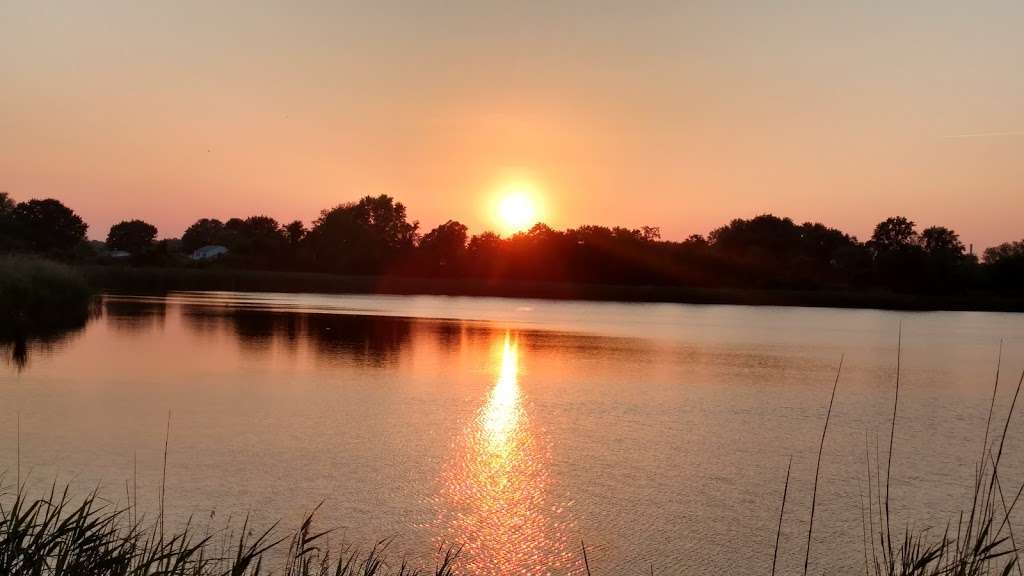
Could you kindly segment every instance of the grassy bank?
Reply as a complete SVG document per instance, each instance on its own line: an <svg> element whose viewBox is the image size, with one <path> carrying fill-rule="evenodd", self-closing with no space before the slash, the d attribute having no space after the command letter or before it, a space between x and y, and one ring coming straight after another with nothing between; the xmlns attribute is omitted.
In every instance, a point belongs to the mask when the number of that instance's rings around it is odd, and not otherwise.
<svg viewBox="0 0 1024 576"><path fill-rule="evenodd" d="M595 285L541 282L494 282L476 279L345 276L313 273L219 269L114 267L110 266L88 266L79 268L92 285L102 290L144 293L197 290L338 293L422 294L435 295L516 297L615 301L795 306L813 306L910 310L969 310L1024 311L1024 299L1003 297L990 293L978 293L951 295L911 295L880 291L764 290L662 286Z"/></svg>
<svg viewBox="0 0 1024 576"><path fill-rule="evenodd" d="M5 338L29 336L57 331L82 325L87 320L93 293L92 288L80 270L62 264L33 257L13 256L2 256L0 260L0 336Z"/></svg>

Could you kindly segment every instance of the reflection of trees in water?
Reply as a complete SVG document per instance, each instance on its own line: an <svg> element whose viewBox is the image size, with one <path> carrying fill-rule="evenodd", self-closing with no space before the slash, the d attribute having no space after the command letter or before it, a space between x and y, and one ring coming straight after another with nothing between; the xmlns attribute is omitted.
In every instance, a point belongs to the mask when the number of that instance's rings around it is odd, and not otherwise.
<svg viewBox="0 0 1024 576"><path fill-rule="evenodd" d="M191 305L183 305L181 309L180 316L186 329L190 331L193 335L209 336L225 329L226 323L225 317L226 313L224 310L212 307Z"/></svg>
<svg viewBox="0 0 1024 576"><path fill-rule="evenodd" d="M298 340L302 322L301 317L290 313L271 313L248 310L238 310L231 315L232 327L234 333L242 346L256 353L267 352L275 343L284 344L289 349L294 350Z"/></svg>
<svg viewBox="0 0 1024 576"><path fill-rule="evenodd" d="M240 308L224 308L195 305L188 305L182 308L181 317L186 328L197 335L208 336L223 332L238 341L243 351L255 355L260 355L268 352L276 345L283 345L289 350L294 350L301 338L303 321L302 315L288 312L278 312Z"/></svg>
<svg viewBox="0 0 1024 576"><path fill-rule="evenodd" d="M114 299L106 298L103 302L103 314L107 324L117 331L132 333L140 333L163 328L166 316L167 306L166 302L163 298L143 299Z"/></svg>
<svg viewBox="0 0 1024 576"><path fill-rule="evenodd" d="M226 333L238 340L244 354L263 355L275 347L284 347L289 350L297 350L300 341L306 341L318 356L331 357L343 356L356 359L369 364L386 364L394 361L409 348L413 330L414 321L406 318L288 312L191 306L183 308L182 317L185 326L197 334Z"/></svg>
<svg viewBox="0 0 1024 576"><path fill-rule="evenodd" d="M195 336L218 336L236 340L242 353L256 358L277 350L292 353L307 350L318 360L330 361L336 359L372 366L380 366L397 363L401 357L422 346L432 347L440 354L450 356L466 350L482 350L491 348L496 335L504 335L505 327L482 322L348 314L319 313L196 305L183 305L181 309L182 325ZM530 338L522 340L519 345L524 351L540 346L566 346L562 340L576 341L579 337L542 332L526 331Z"/></svg>
<svg viewBox="0 0 1024 576"><path fill-rule="evenodd" d="M8 364L12 366L19 372L28 367L32 355L41 353L45 354L62 345L81 332L89 321L99 315L99 306L92 306L87 316L79 318L69 318L66 325L58 327L49 327L45 329L5 331L0 330L0 354Z"/></svg>
<svg viewBox="0 0 1024 576"><path fill-rule="evenodd" d="M424 323L423 328L427 332L435 339L441 349L449 353L456 351L464 345L469 328L465 322L444 321L440 322Z"/></svg>
<svg viewBox="0 0 1024 576"><path fill-rule="evenodd" d="M411 343L414 321L409 318L350 315L311 314L306 316L305 333L319 354L328 355L345 355L373 365L381 365L396 362L399 356L408 350Z"/></svg>

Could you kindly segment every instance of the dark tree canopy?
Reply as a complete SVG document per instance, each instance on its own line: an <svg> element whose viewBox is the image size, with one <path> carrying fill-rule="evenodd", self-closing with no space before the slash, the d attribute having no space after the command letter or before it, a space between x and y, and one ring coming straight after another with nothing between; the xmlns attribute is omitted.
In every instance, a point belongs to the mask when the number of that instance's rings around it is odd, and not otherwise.
<svg viewBox="0 0 1024 576"><path fill-rule="evenodd" d="M915 223L904 217L899 216L887 218L876 226L869 244L877 252L884 252L905 249L915 245L917 241L917 234L915 230Z"/></svg>
<svg viewBox="0 0 1024 576"><path fill-rule="evenodd" d="M1004 243L997 246L986 249L983 256L984 262L988 264L998 264L1006 261L1017 260L1024 260L1024 240L1020 241Z"/></svg>
<svg viewBox="0 0 1024 576"><path fill-rule="evenodd" d="M690 239L691 250L698 250L702 246L709 250L714 260L706 264L719 270L718 274L728 275L734 283L745 285L800 288L816 285L847 285L861 283L869 267L869 256L855 238L823 224L809 222L797 225L790 219L767 214L747 220L737 219L711 232L707 244L699 237Z"/></svg>
<svg viewBox="0 0 1024 576"><path fill-rule="evenodd" d="M227 224L228 229L234 231L234 236L231 247L234 251L242 254L265 255L277 254L283 247L286 241L283 230L276 220L268 216L259 215L247 218L235 229L232 224L238 219L233 219Z"/></svg>
<svg viewBox="0 0 1024 576"><path fill-rule="evenodd" d="M212 219L202 218L188 228L181 237L182 248L186 253L191 253L207 245L213 245L222 244L224 233L224 225L219 219Z"/></svg>
<svg viewBox="0 0 1024 576"><path fill-rule="evenodd" d="M1004 292L1024 293L1024 240L1002 244L985 250L984 259L989 271L991 280L997 290Z"/></svg>
<svg viewBox="0 0 1024 576"><path fill-rule="evenodd" d="M728 224L711 232L709 238L712 244L719 250L739 256L750 256L758 258L768 257L775 259L796 251L800 241L800 231L791 219L765 214L749 220L735 219Z"/></svg>
<svg viewBox="0 0 1024 576"><path fill-rule="evenodd" d="M0 191L0 217L2 217L11 214L16 206L15 202L6 191Z"/></svg>
<svg viewBox="0 0 1024 576"><path fill-rule="evenodd" d="M7 192L0 192L0 251L7 251L19 246L21 239L15 228L13 216L16 205L15 201L9 196Z"/></svg>
<svg viewBox="0 0 1024 576"><path fill-rule="evenodd" d="M406 207L385 194L377 197L367 196L355 203L344 204L322 212L320 218L315 221L308 235L313 260L318 268L337 272L361 274L380 273L390 269L412 250L415 244L418 222L407 222Z"/></svg>
<svg viewBox="0 0 1024 576"><path fill-rule="evenodd" d="M956 258L962 256L965 251L965 247L959 238L958 234L951 229L940 226L933 226L923 230L920 235L920 240L922 248L930 255L940 257Z"/></svg>
<svg viewBox="0 0 1024 576"><path fill-rule="evenodd" d="M798 223L789 218L767 214L735 219L704 236L694 234L682 241L663 240L659 229L650 225L634 228L585 225L559 231L541 222L506 238L489 231L470 236L466 225L450 219L420 236L418 222L409 220L405 206L390 196L367 196L323 211L308 229L300 220L283 225L270 216L260 215L226 220L200 219L187 229L180 240L155 242L156 229L143 221L124 221L110 228L108 247L146 256L135 261L148 266L175 265L318 271L345 274L461 278L493 284L524 282L564 282L572 284L754 288L816 290L881 289L917 294L930 294L993 290L1024 296L1024 240L986 249L983 262L968 252L954 229L932 225L918 232L913 221L899 215L880 221L867 243L819 222ZM35 200L18 204L0 192L0 250L39 252L70 258L88 258L83 242L86 226L76 214L56 200ZM193 262L184 256L206 245L225 245L230 252L214 262Z"/></svg>
<svg viewBox="0 0 1024 576"><path fill-rule="evenodd" d="M108 249L125 251L134 254L141 254L152 248L157 234L157 227L138 219L129 221L123 221L112 226L108 234L106 241Z"/></svg>
<svg viewBox="0 0 1024 576"><path fill-rule="evenodd" d="M468 227L456 221L450 220L440 225L423 236L419 243L417 260L418 264L428 271L449 273L456 271L462 265L466 251L468 236Z"/></svg>
<svg viewBox="0 0 1024 576"><path fill-rule="evenodd" d="M11 216L13 226L27 249L44 253L63 253L70 252L85 240L87 226L80 217L58 200L52 199L30 200L16 205Z"/></svg>
<svg viewBox="0 0 1024 576"><path fill-rule="evenodd" d="M284 226L283 229L284 237L289 245L295 247L299 245L305 238L308 232L302 221L296 220Z"/></svg>

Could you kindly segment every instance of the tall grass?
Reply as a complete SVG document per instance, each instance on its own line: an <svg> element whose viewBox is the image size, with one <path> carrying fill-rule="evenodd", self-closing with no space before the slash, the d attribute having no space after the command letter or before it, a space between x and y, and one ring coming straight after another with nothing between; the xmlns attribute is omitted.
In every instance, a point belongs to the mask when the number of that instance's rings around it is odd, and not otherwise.
<svg viewBox="0 0 1024 576"><path fill-rule="evenodd" d="M82 274L72 267L35 257L0 255L0 338L11 338L38 335L80 326L87 320L93 292Z"/></svg>
<svg viewBox="0 0 1024 576"><path fill-rule="evenodd" d="M178 532L163 535L155 526L145 527L132 517L132 507L119 508L105 502L94 491L75 505L65 489L59 491L53 485L46 496L34 499L27 497L22 486L7 495L0 507L0 574L15 576L255 576L272 573L287 576L410 576L423 573L402 562L391 565L385 555L389 542L381 541L362 554L349 546L333 550L323 544L330 531L313 531L313 513L289 536L274 536L276 525L256 533L245 520L236 538L230 533L200 535L191 522ZM440 550L436 566L429 572L439 576L451 576L458 552L455 547ZM267 560L267 553L281 548L276 565Z"/></svg>
<svg viewBox="0 0 1024 576"><path fill-rule="evenodd" d="M1001 434L996 441L989 442L1001 364L1001 345L983 445L976 471L970 507L959 514L955 523L948 522L940 537L928 529L914 530L904 526L902 533L892 531L890 487L893 465L894 443L899 405L901 352L902 348L901 326L897 358L896 381L883 493L880 459L877 454L877 438L874 472L869 451L865 460L868 486L867 511L861 501L864 538L864 571L866 576L966 576L1009 575L1015 571L1020 576L1024 576L1010 518L1024 490L1023 484L1011 501L1007 500L1000 481L999 468L1007 435L1024 379L1024 371L1018 381ZM820 444L814 482L814 492L816 496L822 451L842 366L841 360L833 387ZM812 496L803 575L807 575L816 500ZM777 559L779 542L777 535L775 555ZM788 490L789 474L787 470L786 486Z"/></svg>

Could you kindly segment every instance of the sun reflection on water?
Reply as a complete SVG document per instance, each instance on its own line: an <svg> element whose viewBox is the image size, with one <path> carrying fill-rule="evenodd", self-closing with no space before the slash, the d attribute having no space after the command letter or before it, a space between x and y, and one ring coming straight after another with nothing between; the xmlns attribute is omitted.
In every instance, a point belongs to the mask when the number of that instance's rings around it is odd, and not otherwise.
<svg viewBox="0 0 1024 576"><path fill-rule="evenodd" d="M571 527L566 508L553 503L549 470L550 453L542 433L532 426L525 409L519 380L520 360L519 340L507 332L503 339L496 341L497 378L486 400L467 429L462 442L457 447L454 464L443 469L442 532L446 538L463 546L461 561L465 572L477 574L538 574L563 573L575 566L576 558L569 552L568 537Z"/></svg>

